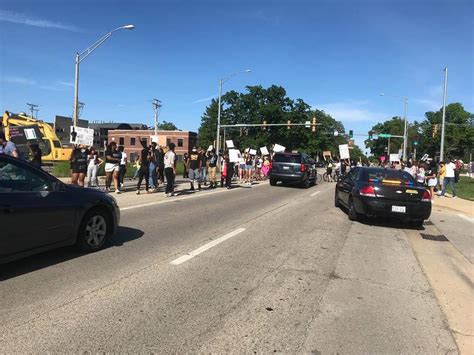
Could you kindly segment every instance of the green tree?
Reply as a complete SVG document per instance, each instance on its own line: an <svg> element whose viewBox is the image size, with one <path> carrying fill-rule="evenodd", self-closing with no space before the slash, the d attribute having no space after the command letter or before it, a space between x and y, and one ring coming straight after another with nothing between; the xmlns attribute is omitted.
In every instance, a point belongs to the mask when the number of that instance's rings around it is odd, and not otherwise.
<svg viewBox="0 0 474 355"><path fill-rule="evenodd" d="M163 122L158 124L158 128L159 130L170 131L178 130L177 126L171 122L163 121Z"/></svg>
<svg viewBox="0 0 474 355"><path fill-rule="evenodd" d="M445 147L445 157L453 156L467 160L474 149L474 128L473 123L474 115L465 110L461 103L452 103L446 106ZM420 142L418 150L421 154L426 153L433 157L439 156L441 140L441 132L442 112L441 108L438 112L425 112L425 120L418 125L417 131L420 138ZM435 132L435 125L438 125Z"/></svg>
<svg viewBox="0 0 474 355"><path fill-rule="evenodd" d="M337 155L339 144L348 143L343 136L334 137L332 133L336 130L344 133L344 125L323 111L313 109L301 99L294 100L288 97L284 88L280 86L273 85L267 88L260 86L248 86L243 94L231 90L222 96L221 125L246 124L261 124L265 121L269 124L283 124L283 126L268 127L264 129L260 127L228 128L225 131L226 140L232 139L237 146L242 149L247 147L258 148L264 146L268 147L276 143L283 145L289 150L303 151L313 156L317 155L322 156L323 150L330 150ZM217 100L213 100L203 114L199 131L199 143L202 147L214 143L216 135L218 104ZM292 123L302 123L312 120L314 116L317 120L317 130L314 134L311 129L304 126L292 126L288 130L286 126L288 120Z"/></svg>

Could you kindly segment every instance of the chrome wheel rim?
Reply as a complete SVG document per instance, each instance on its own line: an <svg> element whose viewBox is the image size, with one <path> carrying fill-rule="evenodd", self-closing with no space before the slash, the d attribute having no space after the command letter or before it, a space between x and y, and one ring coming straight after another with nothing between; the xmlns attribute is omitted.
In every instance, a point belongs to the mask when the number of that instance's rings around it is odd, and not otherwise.
<svg viewBox="0 0 474 355"><path fill-rule="evenodd" d="M104 217L100 215L96 215L91 217L87 223L85 231L85 235L87 244L94 247L100 246L103 242L106 236L106 225L107 227L106 221Z"/></svg>

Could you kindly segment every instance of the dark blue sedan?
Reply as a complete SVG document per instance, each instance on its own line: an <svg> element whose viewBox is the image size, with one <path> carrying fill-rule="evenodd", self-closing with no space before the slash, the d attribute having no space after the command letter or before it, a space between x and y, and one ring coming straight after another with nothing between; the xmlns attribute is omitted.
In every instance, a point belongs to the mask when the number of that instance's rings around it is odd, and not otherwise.
<svg viewBox="0 0 474 355"><path fill-rule="evenodd" d="M0 263L6 262L51 249L69 245L75 245L85 251L95 251L101 249L109 237L116 233L119 224L120 214L119 208L114 198L98 190L77 187L64 184L56 178L24 161L4 155L0 155Z"/></svg>

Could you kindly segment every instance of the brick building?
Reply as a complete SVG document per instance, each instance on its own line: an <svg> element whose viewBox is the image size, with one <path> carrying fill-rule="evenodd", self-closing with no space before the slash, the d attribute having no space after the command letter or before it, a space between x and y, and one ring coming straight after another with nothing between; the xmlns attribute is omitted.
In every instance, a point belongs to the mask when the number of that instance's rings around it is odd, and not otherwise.
<svg viewBox="0 0 474 355"><path fill-rule="evenodd" d="M146 141L146 145L149 146L152 142L152 136L154 136L154 130L123 130L117 129L115 130L108 130L108 136L109 142L114 141L119 145L123 145L125 153L126 152L131 162L135 161L139 155L142 148L140 141ZM165 146L170 143L174 143L176 147L175 152L177 155L180 162L184 153L189 153L192 148L197 142L197 133L188 131L158 131L158 140L157 144L160 146Z"/></svg>

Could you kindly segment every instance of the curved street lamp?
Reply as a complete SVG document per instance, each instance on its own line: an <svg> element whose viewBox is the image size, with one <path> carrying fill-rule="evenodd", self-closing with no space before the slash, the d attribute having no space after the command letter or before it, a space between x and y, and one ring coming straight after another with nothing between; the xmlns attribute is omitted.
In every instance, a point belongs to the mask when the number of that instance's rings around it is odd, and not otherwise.
<svg viewBox="0 0 474 355"><path fill-rule="evenodd" d="M403 138L404 136L403 143L403 153L402 160L406 162L407 160L407 132L408 128L407 119L408 101L407 97L396 96L390 95L385 95L384 93L380 93L380 96L386 96L397 99L400 99L404 101L404 129Z"/></svg>
<svg viewBox="0 0 474 355"><path fill-rule="evenodd" d="M88 56L101 45L115 32L122 29L128 30L132 30L136 27L130 23L129 25L125 25L117 28L107 33L82 52L81 53L77 52L75 58L75 72L74 95L73 120L73 126L76 127L78 122L78 109L79 103L78 96L79 74L79 64Z"/></svg>

